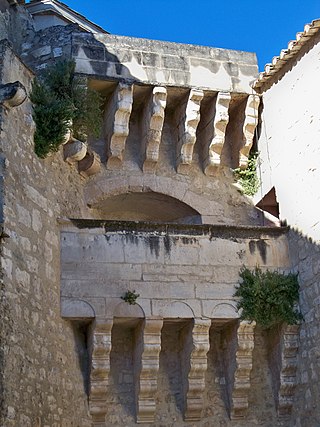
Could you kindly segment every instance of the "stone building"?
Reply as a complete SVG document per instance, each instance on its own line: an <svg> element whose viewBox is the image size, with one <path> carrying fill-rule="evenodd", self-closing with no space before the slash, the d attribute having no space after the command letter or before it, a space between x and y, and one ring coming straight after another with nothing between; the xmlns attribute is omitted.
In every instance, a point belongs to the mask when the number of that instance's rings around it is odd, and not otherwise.
<svg viewBox="0 0 320 427"><path fill-rule="evenodd" d="M0 426L31 427L148 426L207 427L289 426L314 427L320 424L319 391L319 330L318 325L319 227L313 185L319 178L315 157L319 150L316 136L320 128L316 110L316 89L313 84L319 65L319 21L313 21L259 77L255 53L113 36L57 0L2 1L0 6L1 132L1 267ZM55 61L73 58L78 72L104 99L102 132L99 138L89 137L86 144L70 138L58 153L41 160L34 154L32 107L29 97L34 76ZM241 266L283 271L300 270L301 307L305 320L299 331L297 325L267 334L253 323L240 321L234 294ZM240 194L231 169L245 168L252 145L259 146L262 187L253 199ZM124 300L125 294L137 299L133 306ZM286 219L289 226L280 226L280 220Z"/></svg>

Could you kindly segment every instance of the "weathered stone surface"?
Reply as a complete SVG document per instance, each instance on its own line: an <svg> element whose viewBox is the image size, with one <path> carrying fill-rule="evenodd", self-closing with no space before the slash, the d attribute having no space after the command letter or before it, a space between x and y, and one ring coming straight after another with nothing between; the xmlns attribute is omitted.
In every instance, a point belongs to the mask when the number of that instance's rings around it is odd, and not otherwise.
<svg viewBox="0 0 320 427"><path fill-rule="evenodd" d="M177 114L178 130L177 157L177 171L180 173L188 173L189 166L192 162L194 146L196 139L196 132L200 119L200 104L203 97L203 91L197 90L191 90L185 104L179 107Z"/></svg>
<svg viewBox="0 0 320 427"><path fill-rule="evenodd" d="M106 110L104 121L105 125L105 137L107 144L107 152L108 160L107 165L109 169L116 169L120 167L127 137L129 133L129 121L132 108L133 97L132 96L132 86L123 83L119 83L112 97Z"/></svg>
<svg viewBox="0 0 320 427"><path fill-rule="evenodd" d="M110 363L111 339L111 331L113 323L113 320L109 319L96 321L92 333L92 345L90 383L90 393L89 397L90 411L94 426L101 426L105 421L105 417L108 409L107 400L107 395L109 383Z"/></svg>
<svg viewBox="0 0 320 427"><path fill-rule="evenodd" d="M99 172L101 168L101 164L100 157L94 152L89 152L87 151L86 155L83 159L78 162L78 170L81 175L85 177L88 177L94 175Z"/></svg>
<svg viewBox="0 0 320 427"><path fill-rule="evenodd" d="M240 321L237 331L237 341L236 364L236 369L234 373L234 381L232 393L232 402L231 415L232 419L239 419L243 418L247 415L249 404L248 400L250 387L250 376L252 368L252 354L254 347L254 336L255 322Z"/></svg>
<svg viewBox="0 0 320 427"><path fill-rule="evenodd" d="M65 161L72 164L81 160L86 156L87 151L87 147L86 143L83 142L75 139L71 139L68 143L63 146L64 156Z"/></svg>
<svg viewBox="0 0 320 427"><path fill-rule="evenodd" d="M220 159L223 147L225 140L225 134L227 125L229 120L229 116L228 111L231 98L230 93L226 92L219 92L217 96L215 108L215 115L213 120L212 118L213 134L213 138L208 147L204 147L204 170L206 174L210 176L214 175L216 171L216 167L220 165Z"/></svg>
<svg viewBox="0 0 320 427"><path fill-rule="evenodd" d="M7 108L15 107L20 105L26 100L27 96L26 90L24 86L18 81L17 82L4 84L0 85L0 103L4 104Z"/></svg>
<svg viewBox="0 0 320 427"><path fill-rule="evenodd" d="M207 371L207 354L209 350L209 329L211 325L211 320L205 319L199 319L195 318L192 330L192 349L190 357L190 370L188 374L188 389L186 397L186 401L185 420L191 422L201 420L204 403L205 383L205 378Z"/></svg>
<svg viewBox="0 0 320 427"><path fill-rule="evenodd" d="M159 356L161 348L161 331L163 324L163 319L150 319L146 318L144 323L142 333L142 340L141 369L138 377L137 414L137 422L140 424L144 424L153 423L155 419L156 404L155 395L157 391L159 366Z"/></svg>
<svg viewBox="0 0 320 427"><path fill-rule="evenodd" d="M144 172L153 172L159 159L159 151L162 134L167 94L166 88L162 87L155 87L152 92L152 94L146 107L145 128L145 133L143 136L144 141L143 146L145 149L145 160L143 166Z"/></svg>
<svg viewBox="0 0 320 427"><path fill-rule="evenodd" d="M245 111L245 121L243 127L244 141L244 145L240 151L240 168L246 168L250 151L252 146L256 128L258 124L258 110L260 101L260 97L257 95L249 95Z"/></svg>

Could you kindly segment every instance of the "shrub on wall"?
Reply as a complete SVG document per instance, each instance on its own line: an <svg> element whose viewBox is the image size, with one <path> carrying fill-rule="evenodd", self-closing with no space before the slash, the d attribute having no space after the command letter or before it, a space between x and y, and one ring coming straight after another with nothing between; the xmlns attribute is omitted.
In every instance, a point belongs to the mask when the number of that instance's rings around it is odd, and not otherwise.
<svg viewBox="0 0 320 427"><path fill-rule="evenodd" d="M101 128L101 97L97 92L87 87L86 83L81 76L75 75L75 65L74 61L61 61L50 67L38 78L34 81L30 98L33 105L33 117L36 125L36 129L34 137L35 149L36 154L41 158L45 158L49 153L57 151L62 143L65 142L65 136L71 127L73 135L78 140L85 141L88 133L99 136Z"/></svg>
<svg viewBox="0 0 320 427"><path fill-rule="evenodd" d="M237 183L241 185L243 194L250 196L252 196L256 193L260 186L260 181L257 175L257 161L258 153L250 154L248 161L247 168L245 169L238 168L234 170L234 175L237 181Z"/></svg>
<svg viewBox="0 0 320 427"><path fill-rule="evenodd" d="M264 272L257 267L252 271L247 268L243 268L240 272L241 280L235 292L234 296L239 298L237 307L242 310L241 319L245 320L254 321L265 329L267 329L277 324L285 323L289 324L297 324L302 320L302 316L298 309L299 291L298 279L296 274L282 274L278 272L268 270Z"/></svg>

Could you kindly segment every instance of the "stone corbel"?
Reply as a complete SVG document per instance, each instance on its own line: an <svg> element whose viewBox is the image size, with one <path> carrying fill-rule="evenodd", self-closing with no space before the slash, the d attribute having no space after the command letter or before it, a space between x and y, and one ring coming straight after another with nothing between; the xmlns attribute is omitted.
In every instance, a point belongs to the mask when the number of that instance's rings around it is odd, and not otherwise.
<svg viewBox="0 0 320 427"><path fill-rule="evenodd" d="M154 423L155 409L156 409L155 394L157 390L157 380L159 369L159 356L161 348L161 331L163 324L163 319L145 319L142 334L142 345L141 368L140 374L138 376L137 416L137 423L142 424Z"/></svg>
<svg viewBox="0 0 320 427"><path fill-rule="evenodd" d="M190 361L190 370L188 376L188 388L186 398L185 420L189 422L194 422L200 420L204 402L205 384L205 377L207 370L207 355L210 346L209 337L209 331L211 324L211 320L207 319L194 319L194 323L192 331L192 344L193 348L191 352Z"/></svg>
<svg viewBox="0 0 320 427"><path fill-rule="evenodd" d="M20 105L25 101L27 97L27 93L25 87L18 81L17 81L13 83L9 83L0 85L0 103L4 105L5 107L9 108L16 107Z"/></svg>
<svg viewBox="0 0 320 427"><path fill-rule="evenodd" d="M192 89L186 103L183 107L182 113L179 119L178 128L178 142L177 165L177 169L178 173L188 174L189 168L192 162L194 146L196 141L196 133L200 118L200 105L204 95L203 91Z"/></svg>
<svg viewBox="0 0 320 427"><path fill-rule="evenodd" d="M231 409L231 419L239 419L243 418L247 415L248 407L248 397L250 389L250 375L252 368L252 355L254 347L254 338L255 322L240 321L237 331L236 368L234 374L234 380L231 401L232 402Z"/></svg>
<svg viewBox="0 0 320 427"><path fill-rule="evenodd" d="M126 140L129 134L129 121L132 109L133 99L133 86L123 83L119 83L107 107L105 118L105 135L107 143L107 167L110 169L118 169L122 163L123 153L125 148Z"/></svg>
<svg viewBox="0 0 320 427"><path fill-rule="evenodd" d="M84 177L88 177L93 175L99 172L101 168L101 163L99 155L93 151L88 150L84 158L78 162L78 172Z"/></svg>
<svg viewBox="0 0 320 427"><path fill-rule="evenodd" d="M113 324L113 319L104 319L102 320L96 320L92 333L91 354L90 392L89 399L89 403L90 413L92 417L94 427L99 427L105 424L105 417L107 413L107 399L109 382L110 366L111 338L111 332Z"/></svg>
<svg viewBox="0 0 320 427"><path fill-rule="evenodd" d="M145 125L145 134L143 137L144 141L143 146L145 150L145 160L143 166L143 172L153 172L159 159L159 151L165 112L167 95L167 90L163 87L154 87L147 107Z"/></svg>
<svg viewBox="0 0 320 427"><path fill-rule="evenodd" d="M292 411L294 393L296 385L297 357L299 337L299 325L287 325L284 329L282 341L282 347L281 356L282 361L280 375L280 384L278 396L278 412L280 416L290 415Z"/></svg>
<svg viewBox="0 0 320 427"><path fill-rule="evenodd" d="M255 131L258 124L258 120L259 116L258 110L260 102L260 97L257 95L249 95L246 106L245 111L245 119L243 127L244 145L240 150L240 167L244 169L247 167L249 154L253 143Z"/></svg>
<svg viewBox="0 0 320 427"><path fill-rule="evenodd" d="M217 96L214 121L213 120L214 133L213 138L209 146L210 147L205 147L206 152L204 154L204 171L206 175L211 176L215 175L216 168L220 165L220 161L222 150L224 145L225 139L226 128L229 121L229 112L228 112L231 96L229 92L219 92Z"/></svg>
<svg viewBox="0 0 320 427"><path fill-rule="evenodd" d="M86 156L87 150L87 144L84 142L78 140L71 137L69 140L69 142L63 145L64 156L64 160L69 163L72 164L81 160Z"/></svg>

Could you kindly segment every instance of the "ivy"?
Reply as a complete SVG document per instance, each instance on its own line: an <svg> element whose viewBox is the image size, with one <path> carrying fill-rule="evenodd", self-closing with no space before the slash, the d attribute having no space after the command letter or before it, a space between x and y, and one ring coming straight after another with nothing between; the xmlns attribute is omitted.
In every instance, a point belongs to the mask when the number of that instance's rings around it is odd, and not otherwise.
<svg viewBox="0 0 320 427"><path fill-rule="evenodd" d="M254 153L249 156L247 168L245 169L238 168L234 170L234 175L238 183L241 185L243 194L250 196L252 196L256 193L260 186L260 181L257 175L257 161L258 153Z"/></svg>
<svg viewBox="0 0 320 427"><path fill-rule="evenodd" d="M239 298L237 308L242 310L241 319L250 321L254 321L265 329L268 329L275 325L284 323L291 324L297 324L302 320L302 316L298 309L299 291L298 279L296 274L282 274L278 272L268 270L264 272L257 267L252 271L244 267L240 272L241 281L236 289L234 296Z"/></svg>
<svg viewBox="0 0 320 427"><path fill-rule="evenodd" d="M75 74L75 65L74 61L61 61L48 68L40 77L35 79L32 89L31 98L33 105L33 117L36 125L36 129L34 137L35 152L40 158L44 158L51 152L56 152L64 141L66 134L72 125L72 132L74 137L82 141L86 140L88 134L98 137L101 130L101 113L100 108L102 101L100 95L95 91L87 87L82 77Z"/></svg>

